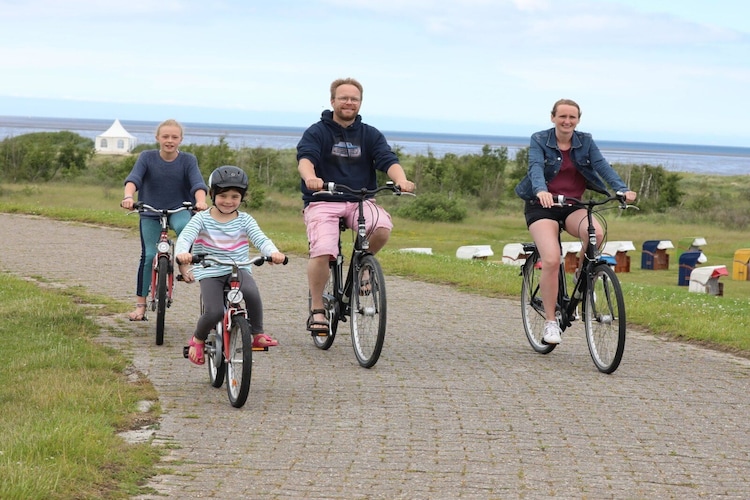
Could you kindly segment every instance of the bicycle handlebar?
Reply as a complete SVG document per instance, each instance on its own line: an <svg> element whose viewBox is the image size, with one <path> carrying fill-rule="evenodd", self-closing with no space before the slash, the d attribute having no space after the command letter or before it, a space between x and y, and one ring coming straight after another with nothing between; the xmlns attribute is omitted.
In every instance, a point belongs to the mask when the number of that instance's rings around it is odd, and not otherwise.
<svg viewBox="0 0 750 500"><path fill-rule="evenodd" d="M267 262L271 262L271 256L262 256L262 255L254 257L246 261L237 261L218 258L207 254L194 254L192 257L192 264L201 264L205 267L208 267L214 264L226 266L238 266L236 267L252 265L260 266ZM286 265L290 259L286 255L282 264Z"/></svg>
<svg viewBox="0 0 750 500"><path fill-rule="evenodd" d="M413 195L412 193L403 192L399 186L390 181L385 184L374 189L369 189L364 187L358 189L352 188L346 185L333 182L324 182L324 188L319 191L313 193L313 196L321 194L329 194L333 195L338 194L351 194L364 199L369 196L372 196L382 191L391 191L396 195L408 194Z"/></svg>
<svg viewBox="0 0 750 500"><path fill-rule="evenodd" d="M632 205L628 205L625 197L625 193L619 191L612 195L600 200L591 199L587 200L581 200L576 198L563 195L558 195L554 197L555 201L553 204L559 206L569 205L592 208L596 206L603 205L612 201L619 201L621 209L631 208L638 208Z"/></svg>
<svg viewBox="0 0 750 500"><path fill-rule="evenodd" d="M168 215L180 212L186 210L194 210L194 205L190 202L183 202L183 206L176 209L158 209L147 204L141 201L134 203L133 208L128 214L133 213L146 212L150 212L164 215Z"/></svg>

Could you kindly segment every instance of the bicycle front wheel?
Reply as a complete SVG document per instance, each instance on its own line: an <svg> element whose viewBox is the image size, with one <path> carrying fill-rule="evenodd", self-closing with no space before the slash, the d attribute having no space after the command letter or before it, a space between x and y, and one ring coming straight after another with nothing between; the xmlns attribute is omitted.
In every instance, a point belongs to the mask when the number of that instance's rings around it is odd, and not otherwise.
<svg viewBox="0 0 750 500"><path fill-rule="evenodd" d="M536 251L528 256L522 268L521 309L523 325L526 336L532 348L538 353L547 354L555 348L557 344L548 344L543 342L545 317L539 282L541 274L541 259Z"/></svg>
<svg viewBox="0 0 750 500"><path fill-rule="evenodd" d="M167 298L167 283L169 267L169 258L165 255L158 257L157 271L156 294L156 345L162 345L164 340L165 321Z"/></svg>
<svg viewBox="0 0 750 500"><path fill-rule="evenodd" d="M614 270L608 264L598 264L594 269L593 275L590 280L583 306L583 313L587 343L593 361L598 370L604 373L612 373L617 369L623 356L626 334L626 321L624 299L621 286Z"/></svg>
<svg viewBox="0 0 750 500"><path fill-rule="evenodd" d="M386 328L386 293L383 273L379 263L374 256L368 254L363 256L359 261L359 267L355 273L351 301L351 335L355 356L362 367L369 368L375 365L380 355L384 343Z"/></svg>
<svg viewBox="0 0 750 500"><path fill-rule="evenodd" d="M229 333L229 357L226 364L226 382L228 397L232 406L238 408L243 406L247 399L251 382L252 366L252 344L253 340L249 323L245 317L238 315L233 318L231 331Z"/></svg>

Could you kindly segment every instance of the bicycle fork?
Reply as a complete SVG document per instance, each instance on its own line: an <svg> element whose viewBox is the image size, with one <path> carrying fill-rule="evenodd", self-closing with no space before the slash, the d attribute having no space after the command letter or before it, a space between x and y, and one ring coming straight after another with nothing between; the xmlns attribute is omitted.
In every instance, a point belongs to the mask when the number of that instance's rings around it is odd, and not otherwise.
<svg viewBox="0 0 750 500"><path fill-rule="evenodd" d="M159 242L157 247L158 251L152 262L152 273L149 297L150 301L151 309L155 311L156 305L156 293L159 270L159 263L162 257L166 257L167 267L167 300L166 307L170 307L173 299L174 275L174 265L171 258L171 250L173 243L169 240L164 240ZM161 244L165 242L168 246L166 251L161 250L165 247Z"/></svg>

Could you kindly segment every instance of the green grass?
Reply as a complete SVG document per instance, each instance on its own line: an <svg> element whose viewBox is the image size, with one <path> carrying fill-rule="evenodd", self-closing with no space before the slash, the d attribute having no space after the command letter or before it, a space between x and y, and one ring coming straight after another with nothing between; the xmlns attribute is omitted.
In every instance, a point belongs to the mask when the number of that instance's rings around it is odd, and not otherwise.
<svg viewBox="0 0 750 500"><path fill-rule="evenodd" d="M157 414L143 415L135 410L140 400L156 401L157 395L147 380L129 384L124 373L129 361L115 350L106 348L91 341L100 332L85 307L75 302L90 301L109 307L106 299L97 300L87 295L78 296L74 289L63 293L48 291L34 284L6 274L0 274L0 341L5 346L3 360L0 366L0 405L4 410L0 422L0 478L0 498L46 499L55 498L127 498L137 491L139 481L153 474L160 452L149 444L126 444L115 432L132 428L139 419L156 419Z"/></svg>

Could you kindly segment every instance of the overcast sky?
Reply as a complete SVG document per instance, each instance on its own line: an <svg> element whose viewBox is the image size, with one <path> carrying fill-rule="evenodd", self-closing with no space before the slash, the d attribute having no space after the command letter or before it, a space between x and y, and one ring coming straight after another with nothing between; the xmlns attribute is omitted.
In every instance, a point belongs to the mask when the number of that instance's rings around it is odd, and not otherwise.
<svg viewBox="0 0 750 500"><path fill-rule="evenodd" d="M553 102L562 97L578 100L583 112L579 129L609 140L750 146L750 126L745 119L750 98L750 2L723 0L357 0L182 0L107 2L88 0L0 0L0 115L161 121L171 117L187 122L306 127L318 119L321 111L329 108L329 85L334 78L352 76L364 84L363 120L383 130L524 136L550 126L549 115Z"/></svg>

